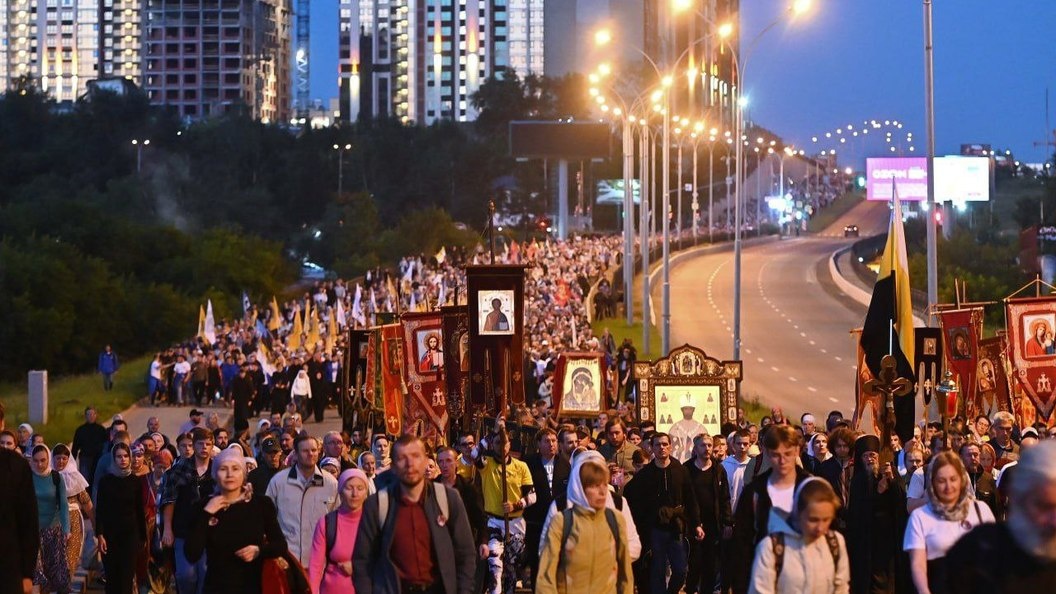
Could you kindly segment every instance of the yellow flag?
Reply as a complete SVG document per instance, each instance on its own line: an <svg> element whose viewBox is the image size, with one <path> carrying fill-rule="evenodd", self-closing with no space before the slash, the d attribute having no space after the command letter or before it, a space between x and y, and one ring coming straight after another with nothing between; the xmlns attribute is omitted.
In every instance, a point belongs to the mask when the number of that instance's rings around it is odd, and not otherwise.
<svg viewBox="0 0 1056 594"><path fill-rule="evenodd" d="M332 313L329 319L328 323L327 336L325 348L327 353L332 355L335 347L338 330L336 320L336 315Z"/></svg>
<svg viewBox="0 0 1056 594"><path fill-rule="evenodd" d="M386 287L389 294L389 299L391 299L394 304L394 309L398 314L400 310L400 299L399 294L396 287L392 281L391 275L386 282Z"/></svg>
<svg viewBox="0 0 1056 594"><path fill-rule="evenodd" d="M271 303L271 319L269 320L268 329L273 332L279 329L282 324L281 313L275 297L273 296Z"/></svg>
<svg viewBox="0 0 1056 594"><path fill-rule="evenodd" d="M294 317L293 327L287 341L288 348L292 351L299 349L302 345L302 340L301 336L303 332L303 327L300 312L295 312Z"/></svg>
<svg viewBox="0 0 1056 594"><path fill-rule="evenodd" d="M204 306L200 305L197 335L195 335L199 338L205 338L205 310Z"/></svg>
<svg viewBox="0 0 1056 594"><path fill-rule="evenodd" d="M320 332L319 321L316 308L312 310L307 335L305 348L311 352L315 350L320 337Z"/></svg>

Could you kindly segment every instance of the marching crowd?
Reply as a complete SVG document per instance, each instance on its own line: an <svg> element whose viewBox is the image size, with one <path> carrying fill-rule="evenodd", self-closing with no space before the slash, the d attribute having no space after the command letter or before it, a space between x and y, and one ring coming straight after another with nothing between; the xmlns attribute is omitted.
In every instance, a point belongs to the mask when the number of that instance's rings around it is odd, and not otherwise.
<svg viewBox="0 0 1056 594"><path fill-rule="evenodd" d="M1056 582L1056 438L1033 427L1016 427L1010 413L922 426L906 444L855 432L836 410L822 422L805 413L795 424L776 408L757 426L742 417L722 428L724 435L697 434L687 459L673 457L671 436L612 409L591 420L555 419L542 399L536 402L532 440L512 440L501 418L489 431L462 433L451 446L431 447L412 435L391 436L360 431L311 435L297 413L260 418L252 432L208 428L198 409L178 435L163 435L153 417L145 427L130 427L119 417L103 428L90 407L71 445L46 446L28 425L0 432L0 579L3 592L70 592L71 577L87 551L98 550L106 592L210 593L251 592L493 594L525 588L541 593L846 593L901 592L925 594L1042 591Z"/></svg>

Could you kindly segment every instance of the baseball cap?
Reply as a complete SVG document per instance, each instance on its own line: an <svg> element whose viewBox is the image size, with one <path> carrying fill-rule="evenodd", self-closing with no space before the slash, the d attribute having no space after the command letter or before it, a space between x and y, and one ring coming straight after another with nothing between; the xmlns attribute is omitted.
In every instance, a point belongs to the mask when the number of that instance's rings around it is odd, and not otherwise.
<svg viewBox="0 0 1056 594"><path fill-rule="evenodd" d="M190 417L197 416L201 416L205 414L201 411L195 408L190 411L189 414Z"/></svg>
<svg viewBox="0 0 1056 594"><path fill-rule="evenodd" d="M270 437L263 440L261 447L262 451L269 454L279 452L281 452L281 447L277 440Z"/></svg>

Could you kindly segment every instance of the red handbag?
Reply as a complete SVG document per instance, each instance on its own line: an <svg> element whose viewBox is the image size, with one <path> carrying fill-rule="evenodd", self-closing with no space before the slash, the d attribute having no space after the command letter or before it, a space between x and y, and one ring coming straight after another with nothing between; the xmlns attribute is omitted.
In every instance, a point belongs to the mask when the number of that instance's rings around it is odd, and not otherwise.
<svg viewBox="0 0 1056 594"><path fill-rule="evenodd" d="M306 572L299 560L286 551L282 556L263 560L262 567L262 594L312 594Z"/></svg>

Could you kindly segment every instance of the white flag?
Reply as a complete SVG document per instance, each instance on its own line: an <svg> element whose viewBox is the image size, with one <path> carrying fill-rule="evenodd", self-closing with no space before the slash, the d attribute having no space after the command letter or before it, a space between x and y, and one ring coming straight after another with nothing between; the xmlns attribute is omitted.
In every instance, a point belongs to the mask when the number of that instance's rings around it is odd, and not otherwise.
<svg viewBox="0 0 1056 594"><path fill-rule="evenodd" d="M268 377L272 376L276 370L274 365L270 362L265 349L263 341L258 341L258 345L256 353L258 361L264 374Z"/></svg>
<svg viewBox="0 0 1056 594"><path fill-rule="evenodd" d="M216 335L214 315L211 300L208 300L204 327L204 334L206 339L209 343L211 345L216 343Z"/></svg>
<svg viewBox="0 0 1056 594"><path fill-rule="evenodd" d="M352 307L352 318L362 326L366 326L366 319L363 312L362 301L362 291L361 286L357 284Z"/></svg>
<svg viewBox="0 0 1056 594"><path fill-rule="evenodd" d="M343 304L344 299L337 299L336 314L337 322L340 327L343 328L347 325L346 314Z"/></svg>
<svg viewBox="0 0 1056 594"><path fill-rule="evenodd" d="M440 284L439 294L438 299L438 304L442 306L446 304L446 283L442 280Z"/></svg>

